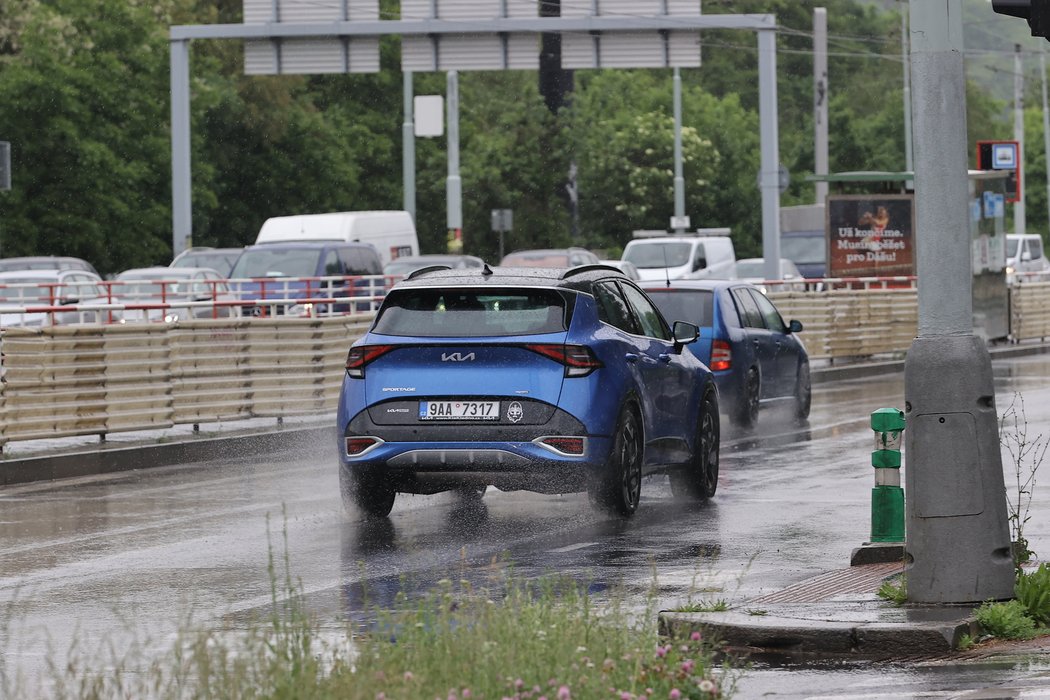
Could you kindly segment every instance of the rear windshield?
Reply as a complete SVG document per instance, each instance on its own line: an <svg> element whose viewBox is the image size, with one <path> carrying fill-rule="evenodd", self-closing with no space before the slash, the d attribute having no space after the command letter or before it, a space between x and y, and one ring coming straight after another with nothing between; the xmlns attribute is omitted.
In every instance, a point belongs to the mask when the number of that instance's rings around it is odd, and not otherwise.
<svg viewBox="0 0 1050 700"><path fill-rule="evenodd" d="M799 264L824 263L826 258L825 237L821 234L813 236L782 236L781 241L781 255Z"/></svg>
<svg viewBox="0 0 1050 700"><path fill-rule="evenodd" d="M647 290L648 295L659 309L665 318L670 322L678 320L690 322L702 327L713 325L713 292L709 290L673 289L666 290Z"/></svg>
<svg viewBox="0 0 1050 700"><path fill-rule="evenodd" d="M660 242L629 246L625 251L623 259L631 262L638 268L649 269L681 266L689 263L692 244L687 242Z"/></svg>
<svg viewBox="0 0 1050 700"><path fill-rule="evenodd" d="M241 254L230 273L230 277L234 279L272 277L313 277L317 270L321 249L317 248L292 249L282 247L268 250L264 249L247 250Z"/></svg>
<svg viewBox="0 0 1050 700"><path fill-rule="evenodd" d="M235 261L240 254L239 252L233 253L222 253L200 252L185 255L172 263L170 267L181 268L185 268L198 267L214 269L224 276L229 274Z"/></svg>
<svg viewBox="0 0 1050 700"><path fill-rule="evenodd" d="M565 330L565 298L556 291L539 289L515 290L468 290L403 289L392 291L387 297L378 315L373 332L385 335L427 337L479 337L525 335L559 332Z"/></svg>

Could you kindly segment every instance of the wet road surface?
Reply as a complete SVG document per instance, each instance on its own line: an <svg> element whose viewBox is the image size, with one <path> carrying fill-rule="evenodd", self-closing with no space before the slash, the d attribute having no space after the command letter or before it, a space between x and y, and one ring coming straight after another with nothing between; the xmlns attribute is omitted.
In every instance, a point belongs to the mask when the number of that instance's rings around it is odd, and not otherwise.
<svg viewBox="0 0 1050 700"><path fill-rule="evenodd" d="M559 572L590 582L594 591L619 586L640 601L654 595L660 609L722 599L731 603L774 592L818 573L848 566L850 551L868 539L871 485L869 412L884 406L903 407L903 376L897 375L816 386L810 424L797 429L785 415L764 411L754 434L724 428L719 492L709 503L694 507L673 501L665 477L646 480L639 512L627 522L592 510L584 493L556 496L489 490L480 506L467 505L450 494L399 497L390 519L373 522L342 512L331 445L318 445L314 454L276 454L264 460L237 457L56 483L21 486L0 491L0 669L5 676L48 677L48 663L61 662L70 648L104 666L110 652L135 646L153 654L168 650L181 623L237 622L265 610L271 599L269 557L300 581L312 611L332 630L361 615L365 605L389 600L398 590L423 591L447 576L483 584L506 570L526 579ZM1009 663L804 664L758 661L740 680L738 697L959 697L963 689L1039 683L1050 663L1022 657ZM1050 434L1050 358L1035 357L995 362L999 412L1021 391L1031 434ZM1045 493L1037 487L1026 534L1037 554L1050 552L1050 484ZM1009 495L1015 467L1004 462Z"/></svg>

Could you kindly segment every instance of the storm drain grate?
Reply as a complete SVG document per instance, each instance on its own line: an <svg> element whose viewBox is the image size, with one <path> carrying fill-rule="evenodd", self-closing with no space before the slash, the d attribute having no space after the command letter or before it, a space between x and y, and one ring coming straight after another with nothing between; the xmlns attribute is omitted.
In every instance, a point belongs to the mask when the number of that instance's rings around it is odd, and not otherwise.
<svg viewBox="0 0 1050 700"><path fill-rule="evenodd" d="M829 572L792 585L780 591L749 601L753 603L775 603L820 602L841 594L860 593L875 593L886 578L903 571L903 562L891 562L854 566L846 569Z"/></svg>

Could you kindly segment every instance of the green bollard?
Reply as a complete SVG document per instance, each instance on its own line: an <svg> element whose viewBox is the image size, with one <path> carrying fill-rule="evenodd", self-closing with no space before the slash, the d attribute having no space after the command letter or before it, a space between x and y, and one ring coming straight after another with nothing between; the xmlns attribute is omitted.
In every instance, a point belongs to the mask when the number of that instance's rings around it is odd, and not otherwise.
<svg viewBox="0 0 1050 700"><path fill-rule="evenodd" d="M872 465L875 470L875 485L872 491L871 518L871 542L896 543L905 542L905 500L900 478L901 456L900 448L905 427L904 412L894 408L881 408L871 414L870 424L875 434L875 449L872 453Z"/></svg>

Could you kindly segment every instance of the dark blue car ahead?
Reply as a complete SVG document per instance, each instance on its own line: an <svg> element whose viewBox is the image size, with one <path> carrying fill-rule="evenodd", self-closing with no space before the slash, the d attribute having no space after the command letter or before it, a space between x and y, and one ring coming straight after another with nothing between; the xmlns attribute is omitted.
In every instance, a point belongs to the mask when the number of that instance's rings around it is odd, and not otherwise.
<svg viewBox="0 0 1050 700"><path fill-rule="evenodd" d="M787 402L797 420L806 420L810 412L811 390L809 359L804 345L798 335L803 325L794 319L786 323L772 302L754 285L739 281L717 280L690 280L665 283L648 282L646 292L665 316L687 320L700 327L700 340L688 348L714 372L723 409L733 422L749 428L756 423L760 408Z"/></svg>
<svg viewBox="0 0 1050 700"><path fill-rule="evenodd" d="M398 492L427 494L451 490L475 499L489 486L554 493L588 490L593 502L621 515L631 515L639 504L642 476L657 472L669 472L675 495L703 500L715 494L718 476L719 415L717 390L711 372L685 347L699 335L695 325L677 321L672 328L644 293L615 267L585 265L570 269L503 268L472 270L424 269L413 273L389 291L369 332L350 348L338 409L340 482L345 503L373 515L388 515Z"/></svg>

